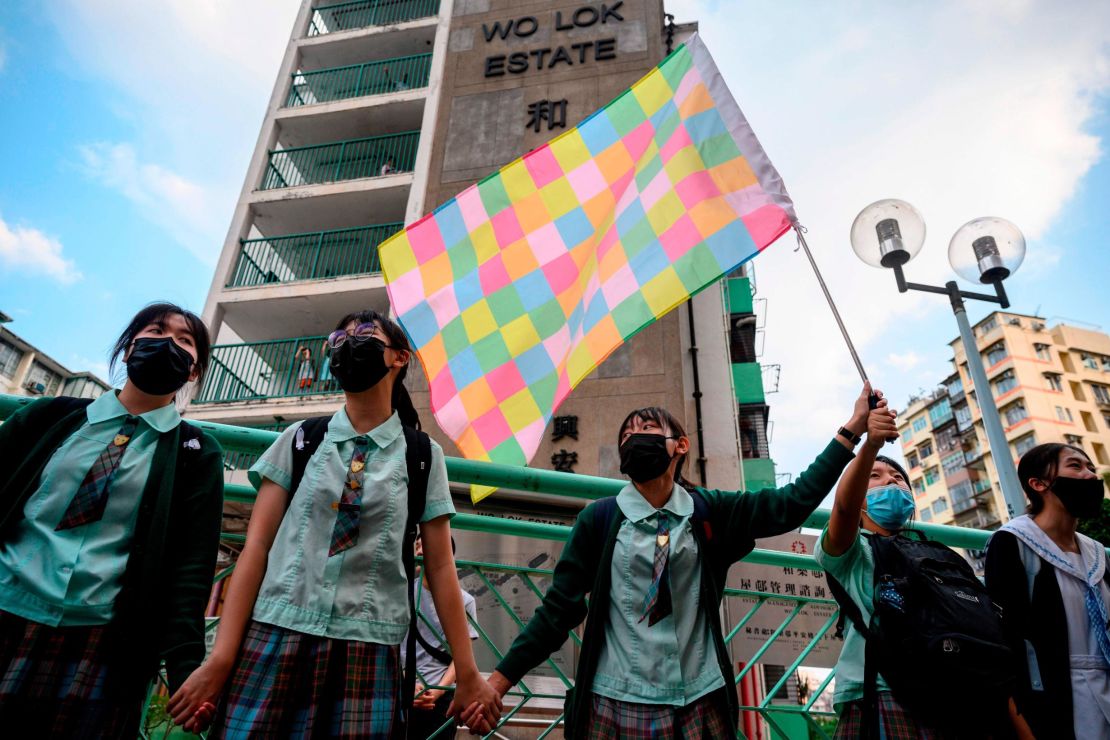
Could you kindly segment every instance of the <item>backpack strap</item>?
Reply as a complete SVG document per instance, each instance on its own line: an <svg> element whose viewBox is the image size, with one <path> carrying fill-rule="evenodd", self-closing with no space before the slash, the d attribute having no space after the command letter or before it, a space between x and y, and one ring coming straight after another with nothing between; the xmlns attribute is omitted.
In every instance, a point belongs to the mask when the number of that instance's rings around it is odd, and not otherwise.
<svg viewBox="0 0 1110 740"><path fill-rule="evenodd" d="M451 653L442 646L435 646L428 641L418 629L415 629L415 638L420 647L432 658L445 666L450 665L453 661L453 657Z"/></svg>
<svg viewBox="0 0 1110 740"><path fill-rule="evenodd" d="M407 721L414 700L416 677L416 664L415 647L419 638L414 588L416 576L414 548L418 525L425 509L432 454L430 437L426 433L407 426L402 426L406 447L406 465L408 474L407 517L402 546L402 561L407 578L410 615L410 623L406 647L406 663L403 676L401 706ZM440 660L430 649L429 654ZM446 664L452 661L448 653Z"/></svg>
<svg viewBox="0 0 1110 740"><path fill-rule="evenodd" d="M292 464L290 488L288 492L291 496L296 493L302 480L309 461L325 437L331 417L327 416L319 416L304 420L294 435L292 442Z"/></svg>

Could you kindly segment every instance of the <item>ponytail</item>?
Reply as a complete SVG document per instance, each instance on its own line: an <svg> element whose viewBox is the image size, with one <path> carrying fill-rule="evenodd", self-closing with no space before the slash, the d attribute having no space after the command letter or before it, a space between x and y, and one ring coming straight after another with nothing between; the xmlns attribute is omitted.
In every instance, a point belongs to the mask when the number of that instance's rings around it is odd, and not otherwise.
<svg viewBox="0 0 1110 740"><path fill-rule="evenodd" d="M391 404L394 410L398 415L402 425L421 431L421 425L419 417L407 389L404 385L402 376L398 378L393 387Z"/></svg>

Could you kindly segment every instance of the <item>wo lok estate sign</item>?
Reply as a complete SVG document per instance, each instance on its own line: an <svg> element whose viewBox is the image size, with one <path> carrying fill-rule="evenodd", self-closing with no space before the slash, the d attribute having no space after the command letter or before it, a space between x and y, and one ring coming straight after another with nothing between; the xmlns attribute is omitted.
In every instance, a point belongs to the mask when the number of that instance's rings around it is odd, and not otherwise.
<svg viewBox="0 0 1110 740"><path fill-rule="evenodd" d="M577 41L568 37L563 44L540 46L522 51L489 55L484 59L484 77L489 78L516 75L617 59L617 39L615 35L596 39ZM621 11L624 1L585 5L572 10L556 10L542 20L533 14L481 24L484 42L488 44L497 39L504 41L514 38L525 39L533 37L545 22L557 34L564 35L575 30L595 27L616 30L614 26L625 21ZM544 34L552 39L553 34Z"/></svg>

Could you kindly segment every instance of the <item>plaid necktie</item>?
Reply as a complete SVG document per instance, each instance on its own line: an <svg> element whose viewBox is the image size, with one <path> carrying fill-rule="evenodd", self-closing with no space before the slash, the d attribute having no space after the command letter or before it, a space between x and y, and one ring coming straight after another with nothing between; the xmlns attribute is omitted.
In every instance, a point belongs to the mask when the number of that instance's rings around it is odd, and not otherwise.
<svg viewBox="0 0 1110 740"><path fill-rule="evenodd" d="M368 444L364 438L355 441L355 450L352 457L341 498L337 505L337 516L329 550L329 557L347 550L357 544L361 509L362 488Z"/></svg>
<svg viewBox="0 0 1110 740"><path fill-rule="evenodd" d="M642 608L643 615L639 621L648 620L649 626L652 626L672 613L673 609L669 580L668 564L669 560L669 529L665 515L661 512L657 514L659 521L657 531L652 580L644 600Z"/></svg>
<svg viewBox="0 0 1110 740"><path fill-rule="evenodd" d="M68 507L61 521L56 528L56 532L100 520L103 516L107 504L109 490L125 450L132 438L139 422L139 418L129 415L114 438L93 463Z"/></svg>

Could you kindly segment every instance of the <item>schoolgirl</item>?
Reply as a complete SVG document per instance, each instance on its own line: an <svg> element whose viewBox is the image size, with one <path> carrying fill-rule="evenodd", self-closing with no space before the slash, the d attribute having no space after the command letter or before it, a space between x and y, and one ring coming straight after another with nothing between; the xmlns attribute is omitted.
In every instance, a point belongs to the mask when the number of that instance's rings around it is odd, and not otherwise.
<svg viewBox="0 0 1110 740"><path fill-rule="evenodd" d="M1016 659L1017 687L1010 715L1020 737L1110 739L1110 590L1104 544L1076 531L1079 519L1098 516L1106 490L1087 453L1077 446L1054 443L1039 445L1025 453L1018 464L1018 476L1030 504L1029 513L1009 521L989 540L985 576L992 597L1002 607L1003 625Z"/></svg>
<svg viewBox="0 0 1110 740"><path fill-rule="evenodd" d="M575 684L566 700L565 735L572 738L650 737L655 738L735 737L738 718L738 704L719 616L727 569L754 549L754 539L783 533L799 527L827 494L852 456L853 441L867 429L869 391L864 389L847 424L795 483L776 489L742 492L696 489L682 481L682 467L691 444L678 420L661 408L648 408L632 411L617 430L622 472L632 480L617 496L592 503L580 513L554 572L553 581L541 604L489 680L501 695L563 644L570 631L586 620Z"/></svg>
<svg viewBox="0 0 1110 740"><path fill-rule="evenodd" d="M170 700L169 711L190 730L204 728L218 705L211 737L390 738L403 732L399 646L410 625L409 590L402 554L410 492L405 426L418 427L418 418L402 382L411 356L408 340L397 324L371 310L344 316L328 339L332 372L345 392L345 405L328 420L326 431L296 484L295 452L310 441L306 422L291 425L248 473L258 492L242 551L226 599L213 653ZM480 676L475 665L450 543L449 519L453 514L442 449L431 441L425 504L419 518L427 578L457 668L456 706L475 706L470 719L478 730L500 717L499 699Z"/></svg>
<svg viewBox="0 0 1110 740"><path fill-rule="evenodd" d="M198 316L169 303L156 303L139 311L120 335L111 354L112 366L122 357L128 375L123 387L92 400L70 398L38 399L0 425L0 606L0 726L6 737L137 737L145 693L164 658L171 688L176 689L204 658L204 613L214 573L222 512L222 451L212 438L182 421L174 405L175 395L187 381L200 381L209 361L209 334Z"/></svg>
<svg viewBox="0 0 1110 740"><path fill-rule="evenodd" d="M875 565L871 550L860 536L860 529L882 536L890 536L902 529L914 514L915 505L906 471L894 460L878 454L887 439L897 436L893 413L888 410L884 398L873 415L867 438L860 452L848 467L838 486L828 526L821 536L814 558L841 585L860 610L864 622L870 622L873 614ZM836 738L857 738L864 735L866 718L864 695L865 640L854 624L848 624L842 651L837 663L834 706L839 716ZM879 723L884 738L931 738L931 730L924 728L897 703L880 674L877 678Z"/></svg>

